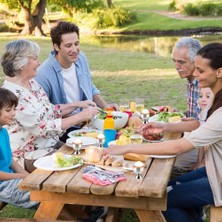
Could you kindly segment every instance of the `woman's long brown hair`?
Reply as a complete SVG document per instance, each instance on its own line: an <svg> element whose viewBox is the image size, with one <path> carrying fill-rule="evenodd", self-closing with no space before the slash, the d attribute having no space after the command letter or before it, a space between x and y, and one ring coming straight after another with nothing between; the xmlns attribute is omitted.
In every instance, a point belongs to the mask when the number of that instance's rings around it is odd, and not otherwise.
<svg viewBox="0 0 222 222"><path fill-rule="evenodd" d="M220 68L222 68L222 44L220 43L211 43L203 47L198 51L197 55L199 55L203 58L205 58L209 60L210 61L209 65L212 69L216 70ZM222 87L217 93L214 98L213 104L212 105L208 112L207 117L207 118L211 116L213 112L221 107L222 107Z"/></svg>

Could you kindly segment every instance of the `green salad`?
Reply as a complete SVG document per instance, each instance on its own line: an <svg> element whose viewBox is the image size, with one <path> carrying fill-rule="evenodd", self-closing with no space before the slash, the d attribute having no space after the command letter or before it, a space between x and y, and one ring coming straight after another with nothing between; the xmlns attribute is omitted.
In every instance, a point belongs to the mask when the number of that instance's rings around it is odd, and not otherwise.
<svg viewBox="0 0 222 222"><path fill-rule="evenodd" d="M83 159L80 157L74 156L70 156L68 157L64 155L61 153L55 153L54 155L53 153L53 158L57 167L61 168L66 167L68 167L79 164L83 164Z"/></svg>
<svg viewBox="0 0 222 222"><path fill-rule="evenodd" d="M161 121L168 122L170 117L178 116L183 117L184 117L184 114L181 112L161 112L158 114L157 121Z"/></svg>

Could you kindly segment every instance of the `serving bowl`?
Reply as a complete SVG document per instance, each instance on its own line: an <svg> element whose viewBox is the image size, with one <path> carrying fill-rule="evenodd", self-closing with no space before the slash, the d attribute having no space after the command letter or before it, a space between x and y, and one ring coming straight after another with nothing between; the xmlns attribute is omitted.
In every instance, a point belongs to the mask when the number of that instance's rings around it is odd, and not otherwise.
<svg viewBox="0 0 222 222"><path fill-rule="evenodd" d="M126 113L118 111L113 111L112 113L114 120L114 127L117 131L118 130L124 127L127 123L129 115ZM97 129L102 130L103 130L104 124L104 119L101 119L97 117L98 118L94 118L92 121L93 126Z"/></svg>

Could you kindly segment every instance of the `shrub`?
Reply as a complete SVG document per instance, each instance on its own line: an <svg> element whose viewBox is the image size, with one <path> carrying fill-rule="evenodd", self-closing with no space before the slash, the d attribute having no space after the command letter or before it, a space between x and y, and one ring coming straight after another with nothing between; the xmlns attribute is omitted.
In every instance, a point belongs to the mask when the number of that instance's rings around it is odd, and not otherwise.
<svg viewBox="0 0 222 222"><path fill-rule="evenodd" d="M176 10L179 11L183 12L188 15L193 16L221 16L222 14L222 5L221 3L201 2L201 1L194 3L193 4L191 0L173 0L169 5L169 9L176 11Z"/></svg>
<svg viewBox="0 0 222 222"><path fill-rule="evenodd" d="M199 11L198 7L190 3L186 5L185 4L184 10L185 14L192 16L196 16L200 15L200 11Z"/></svg>
<svg viewBox="0 0 222 222"><path fill-rule="evenodd" d="M217 14L217 10L218 4L211 3L207 3L205 4L201 4L199 8L200 12L200 15L205 16L216 16Z"/></svg>

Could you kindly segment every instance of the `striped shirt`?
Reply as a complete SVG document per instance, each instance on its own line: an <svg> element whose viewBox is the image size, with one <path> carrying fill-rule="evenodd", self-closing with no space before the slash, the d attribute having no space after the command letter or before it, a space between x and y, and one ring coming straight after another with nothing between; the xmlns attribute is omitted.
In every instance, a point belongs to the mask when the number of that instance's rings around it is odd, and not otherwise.
<svg viewBox="0 0 222 222"><path fill-rule="evenodd" d="M188 117L192 117L196 119L198 119L198 115L200 111L200 109L198 105L199 91L198 85L198 81L195 79L191 82L187 81L187 99L188 105L187 112L186 116Z"/></svg>

